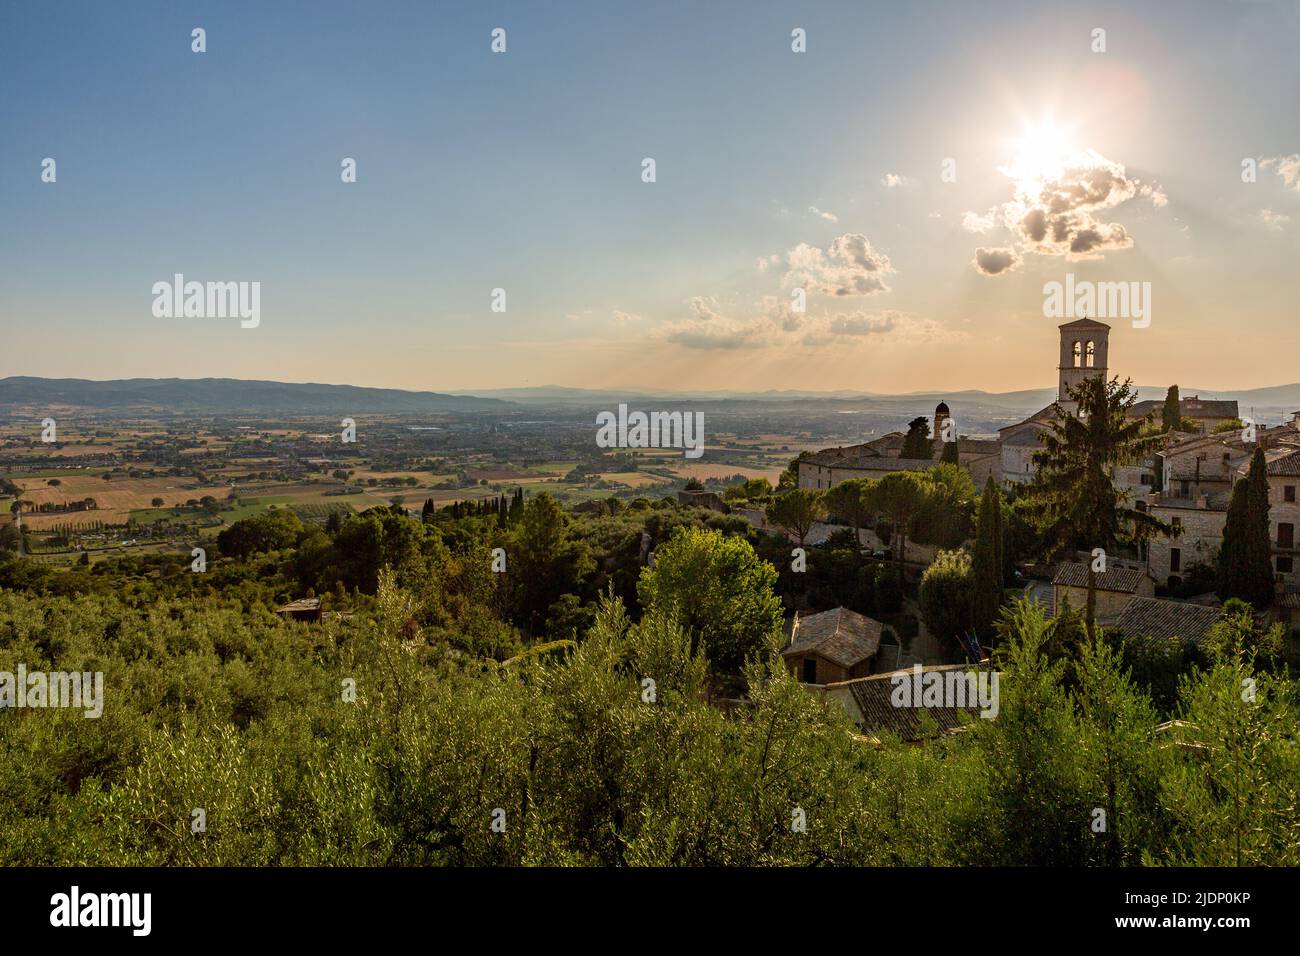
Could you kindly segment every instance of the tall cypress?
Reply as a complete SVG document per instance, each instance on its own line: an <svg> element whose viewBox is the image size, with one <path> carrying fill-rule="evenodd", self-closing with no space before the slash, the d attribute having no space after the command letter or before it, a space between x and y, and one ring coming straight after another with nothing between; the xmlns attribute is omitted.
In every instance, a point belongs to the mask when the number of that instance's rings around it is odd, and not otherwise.
<svg viewBox="0 0 1300 956"><path fill-rule="evenodd" d="M1166 432L1178 430L1181 423L1181 415L1179 387L1175 384L1169 387L1162 411L1162 430Z"/></svg>
<svg viewBox="0 0 1300 956"><path fill-rule="evenodd" d="M1219 558L1218 594L1223 601L1236 597L1246 601L1259 610L1264 610L1272 603L1274 596L1271 544L1269 533L1269 509L1267 467L1263 449L1256 447L1247 476L1237 482L1232 491Z"/></svg>
<svg viewBox="0 0 1300 956"><path fill-rule="evenodd" d="M1000 493L991 476L987 480L981 497L972 567L972 622L982 643L986 643L991 636L1002 598L1003 556L1002 504Z"/></svg>

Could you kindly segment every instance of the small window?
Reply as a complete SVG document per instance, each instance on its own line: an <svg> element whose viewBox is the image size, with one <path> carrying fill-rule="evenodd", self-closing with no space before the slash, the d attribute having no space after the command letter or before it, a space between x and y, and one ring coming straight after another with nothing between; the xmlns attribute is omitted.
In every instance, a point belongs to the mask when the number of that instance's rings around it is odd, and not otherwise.
<svg viewBox="0 0 1300 956"><path fill-rule="evenodd" d="M1171 572L1176 572L1181 571L1181 549L1177 548L1172 548L1170 554L1170 568Z"/></svg>
<svg viewBox="0 0 1300 956"><path fill-rule="evenodd" d="M1279 523L1278 528L1278 539L1277 544L1280 549L1292 549L1294 546L1294 525L1291 523Z"/></svg>
<svg viewBox="0 0 1300 956"><path fill-rule="evenodd" d="M1094 342L1090 341L1087 343L1086 356L1086 367L1091 368L1095 367L1095 351Z"/></svg>
<svg viewBox="0 0 1300 956"><path fill-rule="evenodd" d="M1296 501L1296 486L1292 485L1284 486L1284 502L1293 503Z"/></svg>
<svg viewBox="0 0 1300 956"><path fill-rule="evenodd" d="M817 683L817 672L816 659L811 657L804 657L802 664L802 678L803 682L813 684Z"/></svg>
<svg viewBox="0 0 1300 956"><path fill-rule="evenodd" d="M1073 367L1077 368L1082 367L1082 351L1080 342L1076 341L1073 345Z"/></svg>
<svg viewBox="0 0 1300 956"><path fill-rule="evenodd" d="M1176 532L1181 531L1183 527L1182 523L1182 519L1179 517L1173 517L1171 523L1173 528Z"/></svg>
<svg viewBox="0 0 1300 956"><path fill-rule="evenodd" d="M1276 568L1278 573L1285 574L1291 574L1293 571L1293 558L1289 556L1278 556L1276 563Z"/></svg>

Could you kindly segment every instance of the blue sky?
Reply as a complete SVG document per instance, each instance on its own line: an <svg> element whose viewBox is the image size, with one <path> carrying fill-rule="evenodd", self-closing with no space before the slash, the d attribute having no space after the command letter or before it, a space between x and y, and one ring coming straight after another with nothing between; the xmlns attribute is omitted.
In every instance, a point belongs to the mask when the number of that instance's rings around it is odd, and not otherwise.
<svg viewBox="0 0 1300 956"><path fill-rule="evenodd" d="M755 3L716 3L69 3L0 5L0 314L6 342L0 373L83 377L228 376L444 390L546 384L680 388L1016 389L1054 383L1055 323L1042 315L1042 285L1072 272L1082 280L1152 282L1151 328L1115 325L1111 368L1150 386L1173 382L1225 388L1298 381L1300 163L1300 10L1295 3ZM1009 165L1048 141L1066 171L1041 172L1063 196L1086 175L1105 175L1108 199L1061 213L1075 233L1093 227L1111 239L1077 257L1026 239ZM261 281L262 318L256 330L227 319L156 319L150 287L178 272L198 281ZM976 249L1005 251L1015 266L993 276L976 266ZM1253 184L1241 182L1242 158L1268 160ZM808 288L807 313L791 313L791 288ZM358 183L340 182L342 158L358 160ZM492 28L507 29L507 53L489 52ZM57 183L40 182L42 158L57 160ZM191 29L207 30L207 53L191 53ZM507 312L489 311L491 289L506 289ZM794 27L807 30L807 53L790 51ZM655 158L657 182L641 182L642 158ZM1091 51L1093 29L1106 29L1106 52ZM943 159L955 159L956 182L940 179Z"/></svg>

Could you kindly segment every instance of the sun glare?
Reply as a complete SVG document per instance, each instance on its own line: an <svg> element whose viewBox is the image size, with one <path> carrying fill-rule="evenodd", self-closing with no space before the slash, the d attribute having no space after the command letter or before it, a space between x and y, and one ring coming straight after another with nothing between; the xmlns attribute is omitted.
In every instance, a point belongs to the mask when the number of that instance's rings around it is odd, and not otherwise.
<svg viewBox="0 0 1300 956"><path fill-rule="evenodd" d="M1048 122L1028 127L1016 144L1014 158L1004 172L1019 184L1026 186L1039 185L1061 174L1071 153L1071 149L1066 131L1052 123Z"/></svg>

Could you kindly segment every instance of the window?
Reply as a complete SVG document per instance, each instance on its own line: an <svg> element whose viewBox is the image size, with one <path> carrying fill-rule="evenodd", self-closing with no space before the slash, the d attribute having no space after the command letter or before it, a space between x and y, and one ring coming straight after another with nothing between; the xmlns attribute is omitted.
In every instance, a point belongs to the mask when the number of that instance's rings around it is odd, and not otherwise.
<svg viewBox="0 0 1300 956"><path fill-rule="evenodd" d="M1180 517L1173 517L1171 523L1172 526L1175 532L1179 532L1183 529L1182 520Z"/></svg>
<svg viewBox="0 0 1300 956"><path fill-rule="evenodd" d="M802 680L806 683L817 683L817 674L816 659L811 657L804 657L802 664Z"/></svg>
<svg viewBox="0 0 1300 956"><path fill-rule="evenodd" d="M1289 574L1293 572L1293 558L1289 556L1278 556L1276 563L1276 568L1278 573L1285 574Z"/></svg>
<svg viewBox="0 0 1300 956"><path fill-rule="evenodd" d="M1095 367L1095 351L1094 342L1090 341L1087 343L1086 356L1086 367L1091 368Z"/></svg>
<svg viewBox="0 0 1300 956"><path fill-rule="evenodd" d="M1290 503L1296 502L1296 486L1292 485L1284 486L1284 501Z"/></svg>
<svg viewBox="0 0 1300 956"><path fill-rule="evenodd" d="M1177 548L1172 548L1170 554L1170 568L1171 572L1176 572L1181 571L1181 549Z"/></svg>
<svg viewBox="0 0 1300 956"><path fill-rule="evenodd" d="M1073 367L1077 368L1082 367L1082 356L1081 343L1077 341L1073 344Z"/></svg>
<svg viewBox="0 0 1300 956"><path fill-rule="evenodd" d="M1279 523L1277 545L1281 549L1292 549L1294 546L1294 525L1291 523Z"/></svg>

